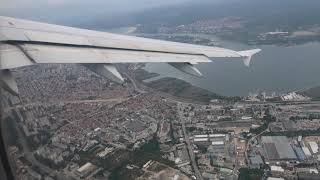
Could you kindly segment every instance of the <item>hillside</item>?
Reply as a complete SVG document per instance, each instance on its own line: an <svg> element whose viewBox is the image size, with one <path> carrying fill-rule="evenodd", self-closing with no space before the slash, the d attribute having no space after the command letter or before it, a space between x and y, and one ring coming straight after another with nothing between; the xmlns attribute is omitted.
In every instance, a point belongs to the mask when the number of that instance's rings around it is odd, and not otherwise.
<svg viewBox="0 0 320 180"><path fill-rule="evenodd" d="M209 101L213 99L228 100L232 101L239 100L241 99L238 97L230 97L222 96L218 94L212 92L192 85L191 84L179 79L166 77L168 78L164 78L146 83L146 85L152 88L165 93L181 98L197 102L202 102L206 103L211 102Z"/></svg>
<svg viewBox="0 0 320 180"><path fill-rule="evenodd" d="M262 29L275 31L277 27L283 30L297 29L302 26L310 26L320 24L320 12L318 7L320 7L320 1L314 0L307 1L297 0L271 0L267 1L245 0L234 0L229 2L219 3L208 1L196 2L156 8L146 10L142 12L124 14L118 17L100 18L91 19L85 25L101 29L113 27L130 26L138 24L175 26L185 24L189 24L201 20L218 19L226 17L240 17L249 20L250 30L253 26L255 30Z"/></svg>
<svg viewBox="0 0 320 180"><path fill-rule="evenodd" d="M302 94L303 94L314 99L319 100L320 100L320 86L316 86L318 87L314 87L302 92Z"/></svg>

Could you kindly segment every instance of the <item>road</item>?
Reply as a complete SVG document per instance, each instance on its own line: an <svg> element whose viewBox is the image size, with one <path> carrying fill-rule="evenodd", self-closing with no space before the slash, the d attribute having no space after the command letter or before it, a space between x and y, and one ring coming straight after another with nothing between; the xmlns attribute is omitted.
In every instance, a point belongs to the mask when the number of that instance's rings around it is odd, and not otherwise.
<svg viewBox="0 0 320 180"><path fill-rule="evenodd" d="M248 164L249 160L248 153L247 154L249 147L250 143L256 138L260 136L264 133L268 131L269 127L267 129L256 135L249 139L246 146L245 151L245 157Z"/></svg>
<svg viewBox="0 0 320 180"><path fill-rule="evenodd" d="M181 112L179 107L183 104L179 98L172 96L166 93L163 93L158 91L155 93L157 93L163 96L169 100L173 102L177 103L178 107L178 114L180 118L182 124L182 128L184 136L185 141L187 145L188 152L191 163L192 166L196 176L197 180L203 180L202 176L197 165L194 152L193 153L193 148L188 135L185 124L185 116L184 118L183 114L182 110ZM127 78L131 81L136 91L142 93L154 91L154 89L148 87L137 81L133 78L131 78L135 76L131 76L126 73L124 73ZM139 86L143 88L144 89L140 89L137 85L138 82Z"/></svg>
<svg viewBox="0 0 320 180"><path fill-rule="evenodd" d="M245 156L247 163L249 162L248 151L250 144L254 139L260 136L266 132L268 132L270 128L270 124L268 122L268 125L266 129L260 133L256 135L249 139L247 144L246 147L245 152ZM271 112L272 110L271 114L274 113L272 114L276 117L278 117L277 115L277 111L273 109L269 109Z"/></svg>
<svg viewBox="0 0 320 180"><path fill-rule="evenodd" d="M147 92L139 88L137 84L135 79L133 78L134 76L133 75L129 75L127 72L123 72L124 75L130 80L134 87L135 91L139 92L140 93L145 93Z"/></svg>
<svg viewBox="0 0 320 180"><path fill-rule="evenodd" d="M173 102L177 103L178 107L178 114L180 118L182 124L182 128L184 136L185 141L187 145L188 152L191 163L192 166L196 176L197 180L203 180L202 176L200 172L195 159L195 155L193 151L193 148L190 141L188 134L186 130L185 121L185 119L182 112L179 107L184 103L182 101L176 97L172 96L168 94L157 91L156 93L160 94L169 100ZM140 83L133 78L131 78L135 76L131 76L126 73L125 74L132 83L136 91L142 93L149 92L153 91L155 94L154 89L153 89L146 86L141 83ZM141 88L142 87L144 90L140 89L137 85L138 82Z"/></svg>
<svg viewBox="0 0 320 180"><path fill-rule="evenodd" d="M192 146L186 129L185 122L186 118L183 116L183 112L180 110L181 104L180 102L178 105L178 114L180 118L182 124L182 128L184 136L185 141L187 145L188 152L190 160L191 160L191 164L195 173L197 180L203 180L202 176L200 172L195 159L195 155L193 151L193 147Z"/></svg>

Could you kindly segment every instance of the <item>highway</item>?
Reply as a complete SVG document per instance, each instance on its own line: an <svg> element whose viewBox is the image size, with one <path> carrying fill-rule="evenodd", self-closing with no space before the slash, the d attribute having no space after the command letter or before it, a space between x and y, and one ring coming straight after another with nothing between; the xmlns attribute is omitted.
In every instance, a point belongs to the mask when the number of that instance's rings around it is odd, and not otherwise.
<svg viewBox="0 0 320 180"><path fill-rule="evenodd" d="M178 103L178 114L182 124L182 128L184 136L185 141L187 145L188 152L190 160L191 160L191 164L195 173L197 180L203 180L202 176L200 172L195 159L195 155L193 151L193 147L192 146L186 129L185 122L186 118L183 115L183 111L180 110L181 104L182 103Z"/></svg>

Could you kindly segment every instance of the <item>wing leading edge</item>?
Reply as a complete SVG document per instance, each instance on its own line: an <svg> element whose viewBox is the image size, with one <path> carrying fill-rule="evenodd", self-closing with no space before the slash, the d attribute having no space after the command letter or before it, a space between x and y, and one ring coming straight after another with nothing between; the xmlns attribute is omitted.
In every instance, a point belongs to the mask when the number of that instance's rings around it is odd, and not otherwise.
<svg viewBox="0 0 320 180"><path fill-rule="evenodd" d="M123 82L123 79L118 71L112 64L117 63L161 62L165 62L186 73L197 76L201 76L201 72L192 65L194 64L208 62L215 58L229 57L242 59L245 65L249 66L252 55L258 53L260 49L244 51L235 51L222 48L196 45L172 42L129 36L120 35L62 26L42 23L0 16L0 54L1 86L14 94L18 94L18 89L9 69L41 63L80 63L87 67L91 70L101 75L117 82Z"/></svg>

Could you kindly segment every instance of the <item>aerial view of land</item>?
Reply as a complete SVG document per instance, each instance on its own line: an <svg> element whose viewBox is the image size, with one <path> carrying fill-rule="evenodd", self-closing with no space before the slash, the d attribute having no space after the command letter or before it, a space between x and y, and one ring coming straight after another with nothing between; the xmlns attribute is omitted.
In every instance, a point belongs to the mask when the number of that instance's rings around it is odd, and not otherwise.
<svg viewBox="0 0 320 180"><path fill-rule="evenodd" d="M156 10L157 13L169 14L166 16L154 17L153 22L146 18L142 19L136 27L136 33L155 34L163 33L168 34L197 34L215 35L221 38L229 40L233 40L252 45L260 44L273 44L286 46L316 41L320 41L320 26L317 18L319 14L318 10L319 2L314 1L306 4L301 1L291 1L287 0L281 1L271 1L259 2L252 0L248 0L240 3L213 5L209 3L179 7L165 8ZM172 11L176 12L180 16L170 15ZM150 12L143 12L146 14ZM154 12L151 16L156 13ZM143 16L144 14L139 15Z"/></svg>
<svg viewBox="0 0 320 180"><path fill-rule="evenodd" d="M320 101L319 60L317 54L299 52L294 48L308 49L318 53L320 34L320 1L305 2L296 0L266 1L247 0L241 3L235 0L236 4L222 3L190 3L146 9L141 12L132 12L127 15L105 19L101 16L79 22L77 26L95 29L109 29L125 34L178 42L223 47L228 43L239 49L258 47L266 50L267 54L257 55L258 59L269 53L274 56L266 56L267 62L260 61L252 62L251 67L243 67L242 61L232 67L231 63L196 66L204 70L204 77L196 79L186 75L170 75L167 67L150 67L147 63L123 64L115 65L124 79L124 83L117 83L97 74L80 64L43 64L16 68L12 72L17 81L20 95L16 96L2 90L1 99L3 136L7 144L8 154L16 180L190 180L320 180ZM276 48L282 48L289 56L280 56ZM304 54L296 60L289 52ZM149 69L168 70L162 74ZM248 86L255 82L259 88ZM306 72L298 68L307 67ZM222 83L225 89L219 88ZM221 74L213 74L219 70Z"/></svg>
<svg viewBox="0 0 320 180"><path fill-rule="evenodd" d="M8 94L3 98L6 128L11 129L4 134L9 143L9 154L14 160L14 168L20 180L26 177L38 179L54 179L58 178L81 179L217 179L245 179L249 177L261 178L270 176L288 178L309 177L318 178L320 122L320 104L303 94L291 93L278 97L261 94L235 98L226 97L200 89L189 84L169 79L146 83L137 77L148 73L143 70L136 70L144 65L128 65L121 67L125 70L126 82L121 86L93 73L81 66L73 65L43 65L35 67L25 67L15 72L21 93L20 99ZM54 76L47 73L54 72Z"/></svg>

